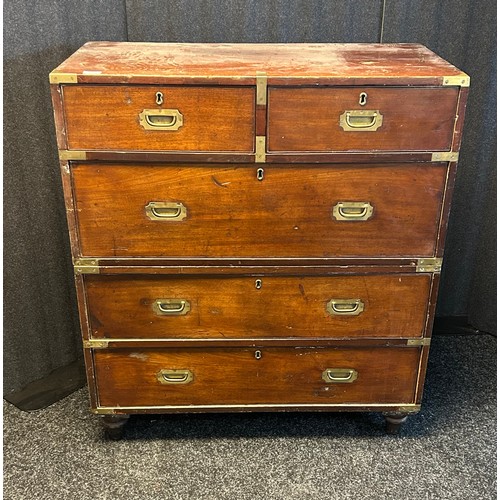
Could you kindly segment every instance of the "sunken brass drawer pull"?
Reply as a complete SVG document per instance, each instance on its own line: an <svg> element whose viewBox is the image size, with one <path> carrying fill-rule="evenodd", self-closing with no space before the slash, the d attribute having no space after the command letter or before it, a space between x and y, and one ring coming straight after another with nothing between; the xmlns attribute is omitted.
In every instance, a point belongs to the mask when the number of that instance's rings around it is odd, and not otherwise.
<svg viewBox="0 0 500 500"><path fill-rule="evenodd" d="M341 368L328 368L322 372L322 378L325 382L330 383L351 383L355 381L358 377L358 373L355 369Z"/></svg>
<svg viewBox="0 0 500 500"><path fill-rule="evenodd" d="M183 124L183 116L178 109L144 109L139 115L139 122L142 127L147 130L168 131L177 131Z"/></svg>
<svg viewBox="0 0 500 500"><path fill-rule="evenodd" d="M187 384L191 382L194 378L193 374L190 370L184 369L161 369L157 374L157 380L162 384Z"/></svg>
<svg viewBox="0 0 500 500"><path fill-rule="evenodd" d="M186 300L182 299L156 299L153 305L153 309L156 314L162 316L179 316L186 315L190 310L190 302Z"/></svg>
<svg viewBox="0 0 500 500"><path fill-rule="evenodd" d="M383 115L377 110L346 110L340 117L339 126L345 131L356 132L375 131L382 125L383 119Z"/></svg>
<svg viewBox="0 0 500 500"><path fill-rule="evenodd" d="M339 221L364 221L369 219L373 214L373 207L370 202L338 202L333 208L332 214L333 218Z"/></svg>
<svg viewBox="0 0 500 500"><path fill-rule="evenodd" d="M180 221L186 218L187 214L187 209L181 202L158 202L152 201L145 206L145 211L148 218L152 220L171 221Z"/></svg>
<svg viewBox="0 0 500 500"><path fill-rule="evenodd" d="M356 316L362 313L364 309L364 302L360 299L331 299L327 304L326 310L330 315L347 316Z"/></svg>

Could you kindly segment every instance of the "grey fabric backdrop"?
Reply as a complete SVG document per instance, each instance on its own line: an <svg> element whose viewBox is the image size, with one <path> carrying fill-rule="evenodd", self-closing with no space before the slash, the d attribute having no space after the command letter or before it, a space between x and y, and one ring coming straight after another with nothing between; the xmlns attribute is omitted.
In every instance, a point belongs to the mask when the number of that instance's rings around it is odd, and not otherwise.
<svg viewBox="0 0 500 500"><path fill-rule="evenodd" d="M4 4L4 390L5 396L77 359L81 352L73 279L49 94L48 73L87 40L209 42L378 42L382 33L384 42L421 42L471 75L472 83L465 134L450 225L438 312L442 315L468 315L475 327L492 332L496 329L495 303L495 138L496 50L494 2L473 0L386 0L385 15L383 0L276 0L170 1L142 0L89 0L49 2L38 0L10 0Z"/></svg>

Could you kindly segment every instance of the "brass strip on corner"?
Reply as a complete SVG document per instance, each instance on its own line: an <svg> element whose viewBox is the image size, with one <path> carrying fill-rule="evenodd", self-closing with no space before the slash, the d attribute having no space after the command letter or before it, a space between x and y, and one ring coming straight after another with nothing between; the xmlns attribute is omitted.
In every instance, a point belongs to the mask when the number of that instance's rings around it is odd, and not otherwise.
<svg viewBox="0 0 500 500"><path fill-rule="evenodd" d="M427 273L431 272L433 273L437 273L441 272L443 258L418 258L417 263L416 272L422 272Z"/></svg>
<svg viewBox="0 0 500 500"><path fill-rule="evenodd" d="M59 150L59 158L61 161L78 160L86 160L87 153L86 151L76 150Z"/></svg>
<svg viewBox="0 0 500 500"><path fill-rule="evenodd" d="M431 157L431 161L434 162L457 162L459 158L459 154L460 153L451 151L449 152L433 152Z"/></svg>
<svg viewBox="0 0 500 500"><path fill-rule="evenodd" d="M56 73L52 72L49 76L49 80L50 84L74 84L78 83L78 79L77 74L71 73Z"/></svg>
<svg viewBox="0 0 500 500"><path fill-rule="evenodd" d="M470 85L470 77L466 74L464 73L460 75L448 76L443 77L443 81L442 85L445 86L452 86L469 87Z"/></svg>
<svg viewBox="0 0 500 500"><path fill-rule="evenodd" d="M75 259L73 264L74 266L74 270L75 274L99 274L100 272L99 261L96 259Z"/></svg>
<svg viewBox="0 0 500 500"><path fill-rule="evenodd" d="M417 338L415 339L408 339L407 344L409 346L429 346L431 343L431 338Z"/></svg>
<svg viewBox="0 0 500 500"><path fill-rule="evenodd" d="M257 71L256 74L256 105L267 105L267 76L265 72Z"/></svg>
<svg viewBox="0 0 500 500"><path fill-rule="evenodd" d="M89 349L89 348L94 349L103 349L108 348L109 341L107 340L98 340L92 339L90 340L83 340L83 347Z"/></svg>
<svg viewBox="0 0 500 500"><path fill-rule="evenodd" d="M116 409L112 408L100 407L96 408L90 410L93 414L100 415L116 414Z"/></svg>
<svg viewBox="0 0 500 500"><path fill-rule="evenodd" d="M266 137L264 136L256 136L255 151L255 162L258 163L265 163L266 159Z"/></svg>

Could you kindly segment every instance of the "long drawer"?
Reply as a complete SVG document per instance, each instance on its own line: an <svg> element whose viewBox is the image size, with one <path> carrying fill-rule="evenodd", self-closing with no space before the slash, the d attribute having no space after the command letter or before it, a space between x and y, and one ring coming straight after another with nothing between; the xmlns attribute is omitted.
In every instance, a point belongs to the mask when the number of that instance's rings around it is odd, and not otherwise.
<svg viewBox="0 0 500 500"><path fill-rule="evenodd" d="M81 254L85 256L100 257L168 256L173 257L348 257L434 256L446 174L446 163L424 164L288 166L265 166L258 179L256 165L219 166L161 165L77 163L72 165L72 178Z"/></svg>
<svg viewBox="0 0 500 500"><path fill-rule="evenodd" d="M447 150L451 148L458 98L458 88L351 87L333 88L269 88L268 151L307 151L311 152L346 151L434 151Z"/></svg>
<svg viewBox="0 0 500 500"><path fill-rule="evenodd" d="M430 291L430 275L383 275L316 277L263 277L258 279L249 277L184 277L154 276L144 277L87 275L85 279L90 331L92 338L214 339L222 340L260 338L353 338L418 337L423 334Z"/></svg>
<svg viewBox="0 0 500 500"><path fill-rule="evenodd" d="M292 348L240 349L236 348L216 349L184 349L98 350L93 353L100 406L145 406L182 405L186 406L228 404L262 404L285 403L290 405L307 403L400 404L413 403L421 348L367 348Z"/></svg>
<svg viewBox="0 0 500 500"><path fill-rule="evenodd" d="M254 148L255 106L255 89L250 87L212 87L144 86L68 85L63 87L63 100L68 148L88 150L134 150L199 152L208 151L227 151L252 152Z"/></svg>

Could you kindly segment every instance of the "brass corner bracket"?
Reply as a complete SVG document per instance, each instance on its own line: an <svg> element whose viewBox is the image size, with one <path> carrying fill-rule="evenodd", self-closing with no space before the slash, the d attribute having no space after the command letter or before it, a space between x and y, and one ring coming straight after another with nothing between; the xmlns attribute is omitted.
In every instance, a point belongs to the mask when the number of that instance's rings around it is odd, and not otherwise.
<svg viewBox="0 0 500 500"><path fill-rule="evenodd" d="M87 340L83 340L83 347L89 349L87 348L98 349L103 349L108 348L109 340L102 340L91 339Z"/></svg>
<svg viewBox="0 0 500 500"><path fill-rule="evenodd" d="M427 273L430 272L436 272L436 273L441 271L442 263L443 258L439 258L433 257L435 258L419 258L417 263L416 272L423 272Z"/></svg>
<svg viewBox="0 0 500 500"><path fill-rule="evenodd" d="M74 270L75 274L99 274L100 271L98 259L75 259L73 265L74 263Z"/></svg>
<svg viewBox="0 0 500 500"><path fill-rule="evenodd" d="M459 75L449 76L447 76L443 77L443 86L452 86L469 87L470 85L470 78L467 74L463 73Z"/></svg>
<svg viewBox="0 0 500 500"><path fill-rule="evenodd" d="M58 151L59 155L59 159L62 161L77 160L86 160L86 155L87 155L86 151L76 150L60 150Z"/></svg>
<svg viewBox="0 0 500 500"><path fill-rule="evenodd" d="M78 83L78 81L77 74L71 73L58 73L52 72L49 76L49 80L50 84L74 84Z"/></svg>
<svg viewBox="0 0 500 500"><path fill-rule="evenodd" d="M431 343L431 338L425 337L427 338L422 338L408 339L407 344L409 346L429 346Z"/></svg>
<svg viewBox="0 0 500 500"><path fill-rule="evenodd" d="M91 413L98 415L102 415L115 414L116 412L117 411L113 408L98 407L96 408L91 408Z"/></svg>
<svg viewBox="0 0 500 500"><path fill-rule="evenodd" d="M457 152L450 151L448 152L433 152L432 154L431 161L434 162L457 162L459 158L459 153Z"/></svg>
<svg viewBox="0 0 500 500"><path fill-rule="evenodd" d="M419 404L407 404L399 406L393 410L387 411L382 412L383 415L390 415L390 414L395 412L402 413L409 413L407 414L418 413L421 409L421 405Z"/></svg>

